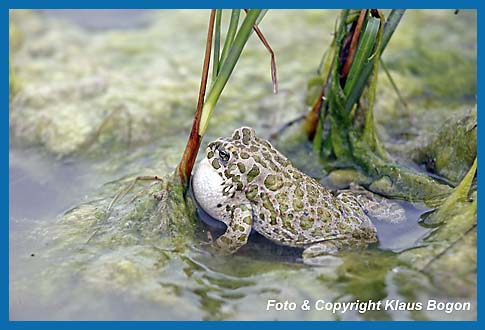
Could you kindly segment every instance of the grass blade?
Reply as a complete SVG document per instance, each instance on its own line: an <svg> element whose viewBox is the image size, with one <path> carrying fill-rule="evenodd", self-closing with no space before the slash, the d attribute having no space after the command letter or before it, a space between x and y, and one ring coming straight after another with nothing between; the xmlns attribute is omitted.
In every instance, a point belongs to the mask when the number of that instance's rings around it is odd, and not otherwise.
<svg viewBox="0 0 485 330"><path fill-rule="evenodd" d="M365 67L347 100L345 108L349 113L355 103L359 99L371 73L373 68L373 63L369 62ZM380 53L382 54L390 39L400 22L401 19L405 12L405 10L392 10L384 26L383 34L380 49Z"/></svg>
<svg viewBox="0 0 485 330"><path fill-rule="evenodd" d="M247 41L253 30L253 27L261 11L260 9L249 10L238 32L237 33L228 55L225 61L221 67L218 75L208 94L202 109L201 119L199 129L199 134L203 136L208 125L209 119L222 92L238 60Z"/></svg>
<svg viewBox="0 0 485 330"><path fill-rule="evenodd" d="M258 25L259 25L259 24L262 20L268 11L268 9L262 9L257 19L255 24Z"/></svg>
<svg viewBox="0 0 485 330"><path fill-rule="evenodd" d="M364 31L361 35L354 59L349 72L348 78L345 85L344 90L346 96L348 97L350 93L354 88L361 75L362 71L363 71L365 66L370 63L370 57L375 47L377 37L379 29L380 24L380 20L376 18L369 17Z"/></svg>
<svg viewBox="0 0 485 330"><path fill-rule="evenodd" d="M220 45L221 31L221 27L222 9L216 9L215 28L214 33L213 58L212 81L213 82L214 82L219 72L220 62Z"/></svg>
<svg viewBox="0 0 485 330"><path fill-rule="evenodd" d="M406 110L408 107L407 103L401 93L397 85L391 75L387 67L382 59L380 59L380 64L387 77L390 82L392 87L396 93L400 101Z"/></svg>
<svg viewBox="0 0 485 330"><path fill-rule="evenodd" d="M220 66L222 66L227 57L228 54L234 40L236 34L239 21L240 13L241 9L233 9L231 13L231 17L223 48L220 58Z"/></svg>

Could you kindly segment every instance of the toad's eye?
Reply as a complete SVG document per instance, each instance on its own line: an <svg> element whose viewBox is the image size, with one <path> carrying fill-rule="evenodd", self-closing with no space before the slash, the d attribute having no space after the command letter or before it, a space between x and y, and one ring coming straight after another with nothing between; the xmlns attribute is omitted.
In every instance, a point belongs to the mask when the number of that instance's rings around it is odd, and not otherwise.
<svg viewBox="0 0 485 330"><path fill-rule="evenodd" d="M228 161L230 157L229 153L224 150L219 150L219 155L222 161L226 162Z"/></svg>

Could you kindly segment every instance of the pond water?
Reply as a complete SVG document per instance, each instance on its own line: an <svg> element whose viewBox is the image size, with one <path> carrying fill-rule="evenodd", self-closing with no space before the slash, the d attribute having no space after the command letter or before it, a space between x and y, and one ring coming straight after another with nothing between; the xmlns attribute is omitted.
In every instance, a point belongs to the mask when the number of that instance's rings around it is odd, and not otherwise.
<svg viewBox="0 0 485 330"><path fill-rule="evenodd" d="M10 240L9 244L10 320L85 319L237 320L476 319L476 251L473 236L450 247L451 259L432 264L419 247L457 242L452 238L430 243L425 240L439 229L419 224L420 216L431 208L423 204L398 201L406 209L407 220L399 225L375 221L380 242L363 251L348 252L321 268L302 265L300 250L280 247L256 235L234 256L213 257L206 248L208 226L197 219L186 232L182 230L174 237L161 229L152 193L160 187L144 183L119 202L111 214L105 211L113 196L137 175L163 175L173 172L187 139L196 102L209 11L12 11L10 17L11 71L10 128ZM461 114L474 107L476 56L476 11L408 11L383 57L409 105L405 110L383 74L380 82L376 114L380 136L391 151L402 144L411 155L424 133L435 132L448 117ZM203 144L240 126L248 125L267 138L282 125L308 111L304 101L307 80L314 74L323 52L331 41L331 34L338 11L328 10L270 11L260 25L276 54L281 93L272 96L268 54L255 37L250 40L218 105ZM325 310L266 311L268 299L297 302L323 300L333 302L396 300L408 302L435 300L471 303L471 309L462 311L401 310L353 311L342 313ZM327 174L307 144L293 145L284 139L272 141L301 169L328 185ZM436 71L423 64L445 48L449 55L436 58ZM467 219L476 224L476 214L464 208ZM441 80L460 76L442 87Z"/></svg>

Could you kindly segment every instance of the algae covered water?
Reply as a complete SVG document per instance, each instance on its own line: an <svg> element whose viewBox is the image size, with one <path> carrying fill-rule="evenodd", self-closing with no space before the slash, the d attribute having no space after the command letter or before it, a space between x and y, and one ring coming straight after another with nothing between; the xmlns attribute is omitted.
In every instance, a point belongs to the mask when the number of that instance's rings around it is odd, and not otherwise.
<svg viewBox="0 0 485 330"><path fill-rule="evenodd" d="M235 256L212 256L206 248L208 226L197 217L194 204L173 211L165 218L156 197L170 182L141 183L108 212L107 208L114 195L139 175L170 175L176 167L189 133L196 102L207 29L208 11L35 11L13 10L10 14L10 232L9 251L10 319L53 319L276 320L417 320L476 319L476 183L465 202L457 202L428 221L427 215L436 205L431 202L398 201L406 209L407 221L398 225L376 221L380 242L363 251L347 252L323 267L311 267L301 264L301 251L272 244L256 234ZM408 105L404 107L384 73L380 75L375 113L379 133L393 158L419 171L429 173L453 191L470 168L476 153L476 11L408 10L382 57ZM256 38L250 39L211 120L203 145L219 136L228 136L235 128L245 125L254 127L260 136L268 138L283 125L309 111L304 101L308 80L313 76L325 49L329 46L338 10L270 10L260 26L276 54L280 88L279 95L272 95L269 54ZM298 135L298 124L271 140L298 167L326 185L341 189L349 179L358 179L358 174L346 168L328 173L324 164L312 154L310 145ZM307 300L311 309L300 308Z"/></svg>

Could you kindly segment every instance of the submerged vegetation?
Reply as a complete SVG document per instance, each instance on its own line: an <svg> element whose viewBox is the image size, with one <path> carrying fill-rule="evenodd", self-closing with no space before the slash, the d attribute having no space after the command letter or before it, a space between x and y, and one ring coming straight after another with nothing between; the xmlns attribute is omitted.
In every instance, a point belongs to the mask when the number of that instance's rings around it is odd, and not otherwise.
<svg viewBox="0 0 485 330"><path fill-rule="evenodd" d="M313 109L307 117L305 128L313 142L313 150L320 154L328 168L350 167L360 170L371 179L366 185L373 191L389 197L417 201L424 201L445 196L449 191L449 187L438 183L427 175L407 168L396 163L386 151L376 131L374 115L374 109L381 55L404 14L404 10L392 10L386 20L383 13L377 10L362 10L358 11L342 10L340 21L331 47L324 56L320 69L321 75L312 81L312 86L319 81L321 92L313 102ZM402 97L397 89L396 92L402 102ZM394 89L397 88L389 74Z"/></svg>
<svg viewBox="0 0 485 330"><path fill-rule="evenodd" d="M471 301L475 309L476 291L476 107L475 103L476 27L469 24L476 16L476 12L394 11L361 10L311 11L213 10L207 27L208 11L153 13L152 25L126 31L88 33L68 23L29 11L10 12L10 110L11 170L19 168L39 182L51 182L60 195L68 195L66 187L80 192L61 207L71 207L67 213L23 218L12 212L10 237L11 251L11 318L37 318L290 319L394 319L475 318L475 310L456 314L380 312L335 315L324 312L270 313L264 310L265 299L322 299L337 301L392 299L411 301L445 297L449 301ZM192 169L205 133L210 138L226 135L242 123L254 126L259 134L268 136L303 111L305 101L309 105L305 120L279 133L275 143L298 166L324 183L345 189L352 181L386 197L400 199L408 212L408 222L395 228L377 223L380 245L364 251L343 253L339 262L318 269L298 264L298 253L255 238L236 256L215 258L206 251L207 227L198 221L188 187ZM73 183L63 185L62 176L48 174L49 165L41 166L15 154L27 146L29 154L47 150L49 162L60 162L62 167L88 168L88 175L73 172L91 186L70 187ZM115 195L139 176L156 175L158 179L148 186L138 184L109 207ZM193 115L198 92L199 100L189 140L180 160ZM269 70L279 97L271 96ZM182 19L187 21L176 37L171 26L179 26ZM328 48L314 77L308 77L315 70L324 48ZM279 85L276 81L275 55L278 62ZM35 200L21 204L36 208ZM199 74L204 54L203 73Z"/></svg>

